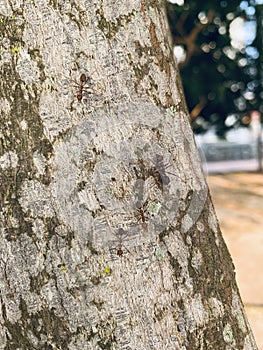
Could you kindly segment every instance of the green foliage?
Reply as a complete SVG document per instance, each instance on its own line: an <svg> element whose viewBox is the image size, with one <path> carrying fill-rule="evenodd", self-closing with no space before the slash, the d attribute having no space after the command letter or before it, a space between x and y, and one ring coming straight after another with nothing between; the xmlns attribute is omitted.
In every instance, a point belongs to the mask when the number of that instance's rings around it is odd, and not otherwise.
<svg viewBox="0 0 263 350"><path fill-rule="evenodd" d="M215 125L218 134L223 135L228 128L248 120L248 118L243 118L244 114L258 107L259 102L255 92L258 84L254 83L255 98L251 99L244 98L244 94L248 91L252 91L252 82L256 80L255 59L247 54L246 49L236 50L231 46L231 38L229 32L230 26L234 19L239 17L246 21L255 20L254 16L250 18L239 6L240 0L218 1L199 1L185 0L183 6L167 3L168 16L175 45L179 45L184 48L186 55L185 61L179 64L187 103L193 122L195 132L204 132L210 125ZM225 121L229 114L236 114L236 123L226 126ZM247 62L243 66L241 62Z"/></svg>

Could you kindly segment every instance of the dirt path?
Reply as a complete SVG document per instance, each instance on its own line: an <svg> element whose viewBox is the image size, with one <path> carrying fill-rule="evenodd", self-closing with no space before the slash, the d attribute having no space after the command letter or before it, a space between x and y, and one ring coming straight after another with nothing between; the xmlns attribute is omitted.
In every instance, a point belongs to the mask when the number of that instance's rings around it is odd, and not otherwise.
<svg viewBox="0 0 263 350"><path fill-rule="evenodd" d="M263 262L263 174L249 173L237 173L235 174L213 175L208 177L208 181L213 200L224 238L227 244L234 263L236 268L237 280L243 301L245 305L248 317L256 339L259 350L263 350L263 276L262 272Z"/></svg>

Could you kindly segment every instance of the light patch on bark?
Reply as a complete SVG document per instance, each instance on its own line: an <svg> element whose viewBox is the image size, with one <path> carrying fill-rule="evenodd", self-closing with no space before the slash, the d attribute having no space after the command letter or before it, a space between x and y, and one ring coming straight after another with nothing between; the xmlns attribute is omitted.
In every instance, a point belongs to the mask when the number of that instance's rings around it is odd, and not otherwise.
<svg viewBox="0 0 263 350"><path fill-rule="evenodd" d="M7 340L8 330L7 331L6 327L1 327L0 330L0 343L2 347L3 350L5 349ZM2 312L1 308L2 310L1 304L0 307L0 315Z"/></svg>
<svg viewBox="0 0 263 350"><path fill-rule="evenodd" d="M34 152L33 157L33 161L38 173L43 175L45 173L45 169L47 164L46 163L46 159L43 154L42 154L38 152Z"/></svg>
<svg viewBox="0 0 263 350"><path fill-rule="evenodd" d="M1 15L6 16L12 16L13 12L8 0L2 0L0 3L0 11Z"/></svg>
<svg viewBox="0 0 263 350"><path fill-rule="evenodd" d="M26 213L30 212L30 215L35 218L40 217L50 217L54 216L54 209L52 205L51 198L50 194L47 188L41 183L37 181L33 180L25 180L21 187L21 193L19 199L20 204L24 211Z"/></svg>
<svg viewBox="0 0 263 350"><path fill-rule="evenodd" d="M227 323L224 328L223 331L223 335L224 341L225 341L227 345L226 344L226 349L232 349L235 345L235 341L231 325L228 323ZM229 347L230 346L232 347Z"/></svg>
<svg viewBox="0 0 263 350"><path fill-rule="evenodd" d="M224 307L221 301L214 297L210 298L209 299L209 303L208 303L210 310L212 310L214 317L218 318L223 316L224 312Z"/></svg>
<svg viewBox="0 0 263 350"><path fill-rule="evenodd" d="M18 161L18 157L16 153L11 151L4 154L0 157L0 168L4 170L10 168L16 168Z"/></svg>
<svg viewBox="0 0 263 350"><path fill-rule="evenodd" d="M54 92L48 91L44 91L41 95L39 103L40 103L39 110L39 114L44 126L44 134L52 143L56 137L62 132L70 128L73 124L69 113L65 108L63 102L59 99L55 105L53 100L57 98Z"/></svg>
<svg viewBox="0 0 263 350"><path fill-rule="evenodd" d="M180 232L178 230L175 234L170 237L167 237L166 242L168 249L171 253L173 257L174 255L178 261L184 272L186 272L188 267L188 260L189 254L187 246L186 246L181 238Z"/></svg>
<svg viewBox="0 0 263 350"><path fill-rule="evenodd" d="M22 315L21 313L19 300L9 299L5 299L3 296L3 300L5 304L6 316L9 322L12 324L16 323L21 317Z"/></svg>
<svg viewBox="0 0 263 350"><path fill-rule="evenodd" d="M42 253L38 251L36 246L32 239L25 234L20 236L19 240L12 244L3 238L0 253L1 257L1 262L0 260L2 275L0 285L2 302L4 302L7 318L11 323L15 323L22 317L20 305L22 297L27 306L27 310L29 314L33 314L41 309L41 301L39 296L35 292L31 292L30 287L30 276L36 276L44 267L44 261ZM10 294L14 297L10 299Z"/></svg>
<svg viewBox="0 0 263 350"><path fill-rule="evenodd" d="M35 218L34 222L33 223L32 229L38 239L38 244L41 245L41 244L45 245L45 235L48 233L45 230L45 225L42 219L40 218Z"/></svg>
<svg viewBox="0 0 263 350"><path fill-rule="evenodd" d="M27 84L29 84L39 79L40 72L36 62L32 60L29 54L25 49L21 48L19 51L19 57L17 61L16 69L22 80Z"/></svg>
<svg viewBox="0 0 263 350"><path fill-rule="evenodd" d="M197 229L201 232L203 232L205 228L204 225L201 221L198 221L197 224Z"/></svg>
<svg viewBox="0 0 263 350"><path fill-rule="evenodd" d="M10 104L8 100L4 98L0 98L0 109L1 113L6 114L10 113L11 109L11 108Z"/></svg>
<svg viewBox="0 0 263 350"><path fill-rule="evenodd" d="M127 4L120 0L117 0L113 2L111 0L107 0L103 2L102 7L104 16L107 21L116 21L116 19L122 16L126 16L128 14L126 13L131 13L134 11L139 12L141 7L141 1L137 0L132 1Z"/></svg>
<svg viewBox="0 0 263 350"><path fill-rule="evenodd" d="M202 209L201 209L206 201L208 192L208 190L207 186L204 181L203 186L203 188L194 191L190 199L190 204L188 208L188 214L184 216L182 223L182 232L184 233L188 232L191 227L197 222L200 216Z"/></svg>
<svg viewBox="0 0 263 350"><path fill-rule="evenodd" d="M238 322L239 327L243 333L246 333L247 329L244 318L244 313L242 309L242 304L240 300L240 297L234 289L232 292L232 313L236 318Z"/></svg>
<svg viewBox="0 0 263 350"><path fill-rule="evenodd" d="M255 344L255 340L253 338L252 332L251 334L246 335L244 342L243 350L252 350L256 349L257 350L256 344ZM255 345L253 345L254 343Z"/></svg>
<svg viewBox="0 0 263 350"><path fill-rule="evenodd" d="M197 294L193 296L192 295L191 300L185 302L186 316L187 321L188 320L189 324L188 328L190 332L191 332L199 326L203 325L207 323L208 316L208 312L206 311L203 303L201 294Z"/></svg>
<svg viewBox="0 0 263 350"><path fill-rule="evenodd" d="M216 214L213 208L212 203L210 206L208 221L208 224L213 233L214 233L215 237L215 243L219 246L221 242L221 238L219 237L218 236L218 220L216 216Z"/></svg>
<svg viewBox="0 0 263 350"><path fill-rule="evenodd" d="M20 123L21 129L24 131L28 129L28 125L26 120L22 120Z"/></svg>
<svg viewBox="0 0 263 350"><path fill-rule="evenodd" d="M194 268L198 270L198 269L202 264L203 262L202 255L199 249L195 248L194 247L194 251L192 257L191 264Z"/></svg>

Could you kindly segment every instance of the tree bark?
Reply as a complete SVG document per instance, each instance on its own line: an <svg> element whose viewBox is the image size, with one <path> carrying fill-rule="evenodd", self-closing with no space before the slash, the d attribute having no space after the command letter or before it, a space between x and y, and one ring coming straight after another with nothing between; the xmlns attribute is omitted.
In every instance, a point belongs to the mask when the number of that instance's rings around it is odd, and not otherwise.
<svg viewBox="0 0 263 350"><path fill-rule="evenodd" d="M257 349L254 339L246 318L236 283L232 261L222 238L194 141L182 93L178 71L173 59L164 3L156 0L78 0L72 1L48 0L4 0L0 2L1 56L1 120L0 167L1 171L0 250L0 323L0 349L181 349Z"/></svg>

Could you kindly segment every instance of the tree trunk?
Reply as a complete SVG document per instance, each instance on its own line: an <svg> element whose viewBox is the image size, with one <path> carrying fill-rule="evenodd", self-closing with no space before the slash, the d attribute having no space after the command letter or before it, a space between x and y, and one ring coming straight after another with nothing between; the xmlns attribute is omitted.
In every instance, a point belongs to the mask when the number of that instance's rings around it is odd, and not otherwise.
<svg viewBox="0 0 263 350"><path fill-rule="evenodd" d="M161 1L145 0L62 0L3 0L0 5L1 49L1 139L0 148L1 190L0 303L0 349L131 349L135 350L156 349L257 349L246 318L235 280L233 264L221 235L199 160L182 95L177 67L173 60L164 5Z"/></svg>

